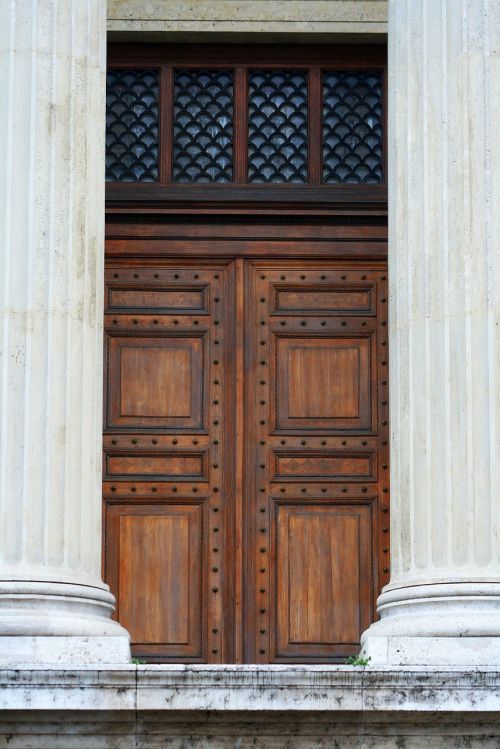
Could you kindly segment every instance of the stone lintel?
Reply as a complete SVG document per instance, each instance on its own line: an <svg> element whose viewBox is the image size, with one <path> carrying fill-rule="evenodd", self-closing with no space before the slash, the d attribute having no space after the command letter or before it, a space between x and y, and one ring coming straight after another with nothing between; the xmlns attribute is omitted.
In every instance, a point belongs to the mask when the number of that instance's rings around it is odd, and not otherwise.
<svg viewBox="0 0 500 749"><path fill-rule="evenodd" d="M204 34L205 40L220 43L226 41L252 41L255 34L259 43L276 41L299 42L317 42L338 41L346 43L369 41L376 43L385 41L387 33L387 0L309 0L305 2L298 0L258 0L242 0L235 2L220 0L215 3L210 0L148 0L109 0L107 15L108 38L112 41L125 41L139 38L143 41L195 41L194 35Z"/></svg>

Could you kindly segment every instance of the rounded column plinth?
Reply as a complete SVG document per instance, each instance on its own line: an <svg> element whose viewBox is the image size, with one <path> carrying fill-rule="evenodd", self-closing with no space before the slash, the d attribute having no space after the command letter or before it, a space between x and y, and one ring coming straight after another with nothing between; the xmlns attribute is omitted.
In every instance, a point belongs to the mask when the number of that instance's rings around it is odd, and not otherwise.
<svg viewBox="0 0 500 749"><path fill-rule="evenodd" d="M370 665L414 666L500 665L500 581L494 582L434 583L394 588L385 588L378 600L378 610L380 617L362 636L362 655L370 658Z"/></svg>
<svg viewBox="0 0 500 749"><path fill-rule="evenodd" d="M119 623L111 619L114 608L114 597L107 588L67 583L28 581L0 581L0 667L32 664L66 663L73 664L127 663L130 659L129 634Z"/></svg>

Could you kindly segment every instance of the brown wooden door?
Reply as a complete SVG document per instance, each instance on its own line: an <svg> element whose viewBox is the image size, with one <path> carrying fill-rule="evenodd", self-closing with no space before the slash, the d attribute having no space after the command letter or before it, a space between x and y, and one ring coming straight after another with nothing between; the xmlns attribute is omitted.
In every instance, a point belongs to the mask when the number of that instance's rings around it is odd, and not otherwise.
<svg viewBox="0 0 500 749"><path fill-rule="evenodd" d="M377 585L379 550L377 512L386 507L378 492L387 480L385 374L386 369L385 310L385 273L331 261L252 261L247 270L247 410L246 475L251 523L248 532L249 566L247 660L259 662L326 661L358 651L361 633L372 621Z"/></svg>
<svg viewBox="0 0 500 749"><path fill-rule="evenodd" d="M232 267L227 263L213 263L168 261L160 263L116 264L106 270L105 356L107 369L104 450L104 476L106 519L105 567L108 581L117 598L117 616L130 633L135 654L155 660L230 661L234 658L231 546L234 473L232 457L234 418L232 351L234 295Z"/></svg>
<svg viewBox="0 0 500 749"><path fill-rule="evenodd" d="M381 263L326 259L203 257L204 242L199 241L197 258L156 258L146 251L141 258L122 241L118 250L124 257L110 259L106 272L105 356L106 360L104 458L105 575L117 599L117 617L131 634L134 655L155 661L223 662L330 662L358 651L360 634L373 619L376 594L387 573L387 368L385 271ZM197 253L194 239L189 252Z"/></svg>

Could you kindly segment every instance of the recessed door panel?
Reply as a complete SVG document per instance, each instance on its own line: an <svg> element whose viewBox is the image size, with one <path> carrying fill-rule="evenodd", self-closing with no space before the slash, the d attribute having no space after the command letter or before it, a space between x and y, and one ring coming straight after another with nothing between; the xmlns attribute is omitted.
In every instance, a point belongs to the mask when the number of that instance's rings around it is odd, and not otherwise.
<svg viewBox="0 0 500 749"><path fill-rule="evenodd" d="M371 415L370 350L372 343L370 335L356 337L330 336L316 332L307 337L300 334L277 334L272 332L270 344L274 349L275 367L274 371L276 400L275 430L280 431L292 431L325 432L342 429L371 429Z"/></svg>
<svg viewBox="0 0 500 749"><path fill-rule="evenodd" d="M203 575L205 558L203 532L204 504L171 504L139 505L129 502L110 506L107 518L107 530L110 543L115 550L108 572L117 596L119 620L128 631L135 648L140 648L145 655L162 657L170 653L179 657L200 658L204 657L202 632L200 622L204 604L203 587Z"/></svg>
<svg viewBox="0 0 500 749"><path fill-rule="evenodd" d="M301 503L289 504L278 501L274 503L275 548L276 566L273 582L276 602L276 657L327 657L334 651L346 646L357 646L363 629L370 623L371 609L371 575L372 549L371 506L362 504L346 506L309 501Z"/></svg>
<svg viewBox="0 0 500 749"><path fill-rule="evenodd" d="M333 286L325 283L308 286L301 284L291 285L273 284L270 301L273 314L303 315L307 314L330 315L347 314L356 314L360 315L375 314L375 307L376 299L375 288L373 284Z"/></svg>
<svg viewBox="0 0 500 749"><path fill-rule="evenodd" d="M192 450L182 452L178 450L164 451L137 451L125 450L119 451L107 450L105 458L105 478L134 478L155 479L159 481L171 480L180 481L190 481L197 480L208 481L207 452Z"/></svg>
<svg viewBox="0 0 500 749"><path fill-rule="evenodd" d="M140 336L121 331L107 334L109 368L108 373L111 396L109 403L107 424L108 428L148 428L167 429L177 431L181 429L203 429L203 406L206 359L204 335L188 336L174 335L169 331L151 333L146 331Z"/></svg>
<svg viewBox="0 0 500 749"><path fill-rule="evenodd" d="M318 482L326 480L345 481L372 481L376 479L376 454L372 451L353 452L337 450L328 450L324 449L311 451L293 450L286 451L282 450L273 450L273 462L271 466L271 477L280 481L295 481L299 479Z"/></svg>
<svg viewBox="0 0 500 749"><path fill-rule="evenodd" d="M191 314L207 314L207 286L192 287L166 286L153 285L149 288L141 288L138 284L134 286L113 284L108 286L107 293L109 311L143 311Z"/></svg>

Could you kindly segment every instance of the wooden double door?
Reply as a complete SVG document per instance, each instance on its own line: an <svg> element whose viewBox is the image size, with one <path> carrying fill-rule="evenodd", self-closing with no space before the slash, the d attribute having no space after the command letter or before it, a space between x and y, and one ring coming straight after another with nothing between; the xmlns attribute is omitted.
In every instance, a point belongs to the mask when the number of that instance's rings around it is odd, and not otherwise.
<svg viewBox="0 0 500 749"><path fill-rule="evenodd" d="M131 634L134 656L157 662L334 662L358 651L360 635L373 619L376 596L388 573L388 503L386 279L383 263L354 260L278 258L211 258L200 256L112 258L106 268L104 462L105 577L117 599L117 617Z"/></svg>

